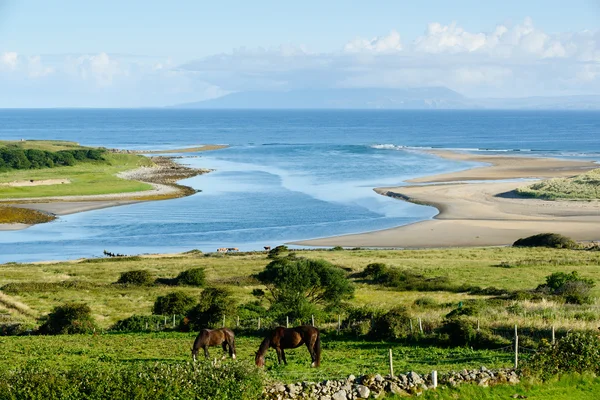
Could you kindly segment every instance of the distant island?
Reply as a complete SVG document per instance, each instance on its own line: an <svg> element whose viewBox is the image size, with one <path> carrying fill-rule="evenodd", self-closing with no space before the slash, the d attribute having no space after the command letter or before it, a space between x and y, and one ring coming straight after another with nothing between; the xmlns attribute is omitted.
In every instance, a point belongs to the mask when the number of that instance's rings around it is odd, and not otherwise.
<svg viewBox="0 0 600 400"><path fill-rule="evenodd" d="M600 95L587 95L544 97L501 98L470 98L445 87L391 88L346 88L324 89L309 89L282 91L249 91L232 93L213 99L175 105L169 108L202 109L506 109L541 110L545 109L562 110L600 110Z"/></svg>

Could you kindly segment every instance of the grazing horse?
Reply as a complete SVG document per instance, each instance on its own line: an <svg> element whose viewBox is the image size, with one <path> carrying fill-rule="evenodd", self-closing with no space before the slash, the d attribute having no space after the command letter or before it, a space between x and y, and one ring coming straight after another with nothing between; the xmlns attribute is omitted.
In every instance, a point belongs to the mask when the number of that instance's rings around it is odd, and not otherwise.
<svg viewBox="0 0 600 400"><path fill-rule="evenodd" d="M293 349L305 344L311 356L312 360L311 368L320 366L321 351L320 340L320 333L314 326L304 325L292 328L276 327L262 342L256 354L255 363L258 367L263 367L265 363L265 355L270 347L275 348L277 354L279 365L283 359L283 363L287 365L284 349Z"/></svg>
<svg viewBox="0 0 600 400"><path fill-rule="evenodd" d="M235 340L233 331L227 328L223 328L219 329L202 329L199 333L194 342L192 349L192 355L194 362L201 347L207 360L209 358L208 347L211 346L222 346L224 352L227 352L227 347L229 350L229 355L234 359L236 359L235 348ZM226 358L224 354L222 358Z"/></svg>

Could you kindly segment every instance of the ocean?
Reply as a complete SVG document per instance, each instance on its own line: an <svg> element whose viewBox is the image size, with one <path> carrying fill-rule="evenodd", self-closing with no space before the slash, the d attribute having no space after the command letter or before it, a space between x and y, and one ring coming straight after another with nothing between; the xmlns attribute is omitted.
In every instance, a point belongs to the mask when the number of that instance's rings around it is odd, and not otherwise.
<svg viewBox="0 0 600 400"><path fill-rule="evenodd" d="M45 109L41 110L0 110L0 140L55 139L76 141L84 145L129 149L174 149L205 144L229 144L228 148L212 152L186 153L177 161L196 167L215 169L214 172L182 181L201 192L186 198L129 205L64 216L53 222L34 226L25 230L0 232L0 262L22 262L102 256L103 250L125 254L176 252L189 250L214 251L219 247L237 247L241 250L257 250L291 241L383 229L431 218L438 212L434 208L410 204L376 194L372 189L379 186L403 185L408 178L471 168L474 164L440 159L422 152L423 148L459 149L464 151L547 156L600 160L600 112L514 111L310 111L130 109Z"/></svg>

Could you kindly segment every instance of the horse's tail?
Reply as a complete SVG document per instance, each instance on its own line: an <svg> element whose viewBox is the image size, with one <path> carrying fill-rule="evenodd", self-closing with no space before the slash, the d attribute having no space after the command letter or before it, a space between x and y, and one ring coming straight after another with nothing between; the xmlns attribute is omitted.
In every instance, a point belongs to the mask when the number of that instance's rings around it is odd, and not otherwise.
<svg viewBox="0 0 600 400"><path fill-rule="evenodd" d="M317 337L314 346L314 352L316 360L315 361L315 366L318 367L320 366L321 356L321 348L320 333L321 332L317 331Z"/></svg>

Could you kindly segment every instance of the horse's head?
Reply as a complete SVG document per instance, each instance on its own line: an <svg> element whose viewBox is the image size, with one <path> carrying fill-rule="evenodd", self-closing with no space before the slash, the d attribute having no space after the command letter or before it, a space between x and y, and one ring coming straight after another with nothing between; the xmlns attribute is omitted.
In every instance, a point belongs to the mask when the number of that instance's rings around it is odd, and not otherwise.
<svg viewBox="0 0 600 400"><path fill-rule="evenodd" d="M261 354L258 352L256 352L255 358L255 362L256 366L261 368L264 367L265 363L265 356Z"/></svg>

